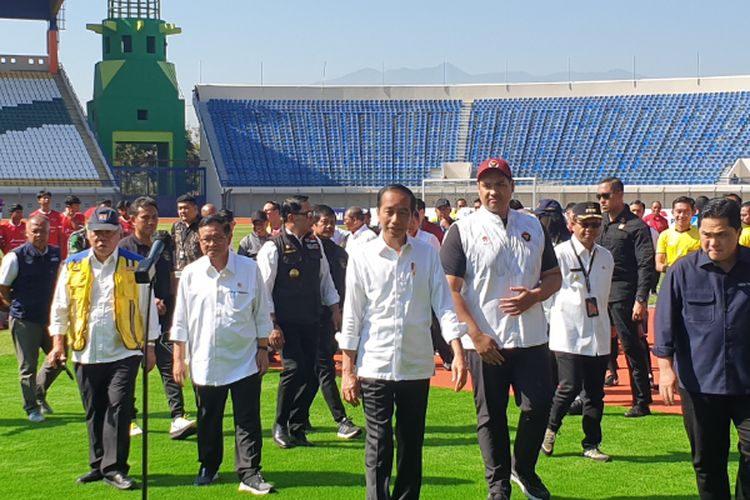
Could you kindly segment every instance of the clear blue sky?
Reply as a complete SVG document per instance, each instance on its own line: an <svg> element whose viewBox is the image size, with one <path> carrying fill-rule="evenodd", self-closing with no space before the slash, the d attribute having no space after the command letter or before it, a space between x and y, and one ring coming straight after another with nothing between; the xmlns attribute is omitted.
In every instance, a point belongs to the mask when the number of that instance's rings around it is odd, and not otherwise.
<svg viewBox="0 0 750 500"><path fill-rule="evenodd" d="M356 0L274 0L261 2L253 0L162 0L162 18L183 28L183 34L171 37L168 59L176 65L183 93L190 100L190 89L201 80L205 83L259 83L261 60L264 65L264 84L310 83L321 79L323 62L327 61L327 78L335 78L365 67L392 69L402 67L418 68L439 65L445 60L472 74L504 71L507 59L510 71L524 71L537 75L567 71L569 57L575 72L602 72L616 68L630 70L635 55L637 72L648 77L675 77L696 75L696 52L700 52L702 76L750 74L747 28L750 11L749 1L637 0L534 1L530 0L381 0L376 2ZM106 0L66 1L67 30L61 33L61 59L82 102L91 98L94 65L100 58L101 46L99 36L85 30L85 23L100 22L106 14ZM0 21L0 53L45 53L45 23Z"/></svg>

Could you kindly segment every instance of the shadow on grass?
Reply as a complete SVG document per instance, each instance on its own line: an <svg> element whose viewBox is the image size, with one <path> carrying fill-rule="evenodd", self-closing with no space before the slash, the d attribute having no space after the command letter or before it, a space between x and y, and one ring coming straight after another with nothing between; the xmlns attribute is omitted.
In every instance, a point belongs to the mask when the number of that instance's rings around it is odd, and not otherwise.
<svg viewBox="0 0 750 500"><path fill-rule="evenodd" d="M630 455L612 455L612 463L620 462L635 463L669 463L684 462L691 463L691 456L689 453L681 452L670 452L669 454L665 455L640 456ZM583 458L582 452L567 452L559 453L555 452L554 456L550 459L558 458L573 457L579 457Z"/></svg>
<svg viewBox="0 0 750 500"><path fill-rule="evenodd" d="M339 486L364 486L364 474L360 474L336 471L313 471L309 470L299 471L278 471L266 473L264 469L264 477L280 489L286 489L312 487ZM149 479L149 488L161 488L192 485L196 475L164 474L150 474ZM235 472L222 469L218 480L215 484L237 483L238 479Z"/></svg>
<svg viewBox="0 0 750 500"><path fill-rule="evenodd" d="M37 432L42 429L65 426L72 423L79 423L83 422L81 416L64 417L57 415L47 418L44 422L38 423L32 423L26 418L20 418L0 419L0 429L1 431L0 436L12 436L28 432Z"/></svg>

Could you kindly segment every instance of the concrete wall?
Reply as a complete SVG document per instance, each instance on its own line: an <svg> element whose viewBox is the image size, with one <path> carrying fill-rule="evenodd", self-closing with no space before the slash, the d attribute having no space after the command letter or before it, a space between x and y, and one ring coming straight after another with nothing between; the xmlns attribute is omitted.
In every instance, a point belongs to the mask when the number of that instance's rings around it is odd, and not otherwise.
<svg viewBox="0 0 750 500"><path fill-rule="evenodd" d="M480 99L607 96L616 95L642 95L741 91L750 89L750 76L721 77L614 81L578 82L461 85L375 86L267 86L202 84L195 86L201 102L213 99L260 100L269 99L316 99L320 100L395 99L457 99L470 101Z"/></svg>

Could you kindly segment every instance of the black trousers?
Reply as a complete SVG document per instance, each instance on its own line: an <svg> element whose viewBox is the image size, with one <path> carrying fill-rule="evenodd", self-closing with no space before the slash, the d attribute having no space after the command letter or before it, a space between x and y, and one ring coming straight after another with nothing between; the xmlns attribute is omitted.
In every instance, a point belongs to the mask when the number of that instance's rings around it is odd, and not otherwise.
<svg viewBox="0 0 750 500"><path fill-rule="evenodd" d="M390 381L371 379L361 379L361 392L366 423L365 473L366 481L366 499L371 500L417 500L420 496L422 473L422 451L424 439L425 421L429 389L429 379L401 381ZM396 419L395 432L397 446L396 453L396 475L392 495L390 489L393 462L393 426L394 406Z"/></svg>
<svg viewBox="0 0 750 500"><path fill-rule="evenodd" d="M156 363L158 369L161 376L165 392L170 409L171 419L184 416L185 412L184 407L184 399L182 387L174 381L172 372L173 358L173 348L172 343L167 341L165 333L157 342L155 347Z"/></svg>
<svg viewBox="0 0 750 500"><path fill-rule="evenodd" d="M559 384L555 393L547 427L556 433L561 426L563 419L575 398L580 392L583 404L583 414L582 423L584 434L582 445L584 449L598 447L602 438L601 426L604 404L604 379L609 359L609 355L597 356L588 356L559 352L555 352L559 377Z"/></svg>
<svg viewBox="0 0 750 500"><path fill-rule="evenodd" d="M260 412L261 377L256 373L227 385L217 386L194 386L198 411L198 428L197 432L198 450L198 461L209 471L218 471L223 459L223 432L222 425L227 397L231 391L235 434L235 469L241 481L245 481L260 471L262 442Z"/></svg>
<svg viewBox="0 0 750 500"><path fill-rule="evenodd" d="M733 423L739 436L738 448L740 461L736 481L735 494L736 500L750 500L750 395L735 396L713 395L689 392L680 388L684 423L691 446L692 461L696 476L699 495L702 500L727 500L731 499L727 467L730 442L730 427Z"/></svg>
<svg viewBox="0 0 750 500"><path fill-rule="evenodd" d="M111 475L117 472L125 474L129 471L128 459L130 443L129 428L133 411L135 383L142 356L138 355L108 363L86 364L76 363L75 370L84 408L89 441L89 463L92 469L98 469L105 475Z"/></svg>
<svg viewBox="0 0 750 500"><path fill-rule="evenodd" d="M315 364L316 375L307 386L307 391L311 391L312 395L308 394L304 398L313 401L319 387L335 422L339 422L347 417L336 380L336 374L334 356L338 347L335 338L335 330L330 317L323 317L320 326L320 333Z"/></svg>
<svg viewBox="0 0 750 500"><path fill-rule="evenodd" d="M315 381L316 377L315 369L319 336L319 324L309 324L305 325L286 323L281 323L280 326L284 334L284 345L281 352L282 362L277 398L276 423L282 426L289 426L289 430L293 433L302 432L309 418L309 410L315 395L314 391L309 390L309 385Z"/></svg>
<svg viewBox="0 0 750 500"><path fill-rule="evenodd" d="M616 330L625 354L629 370L631 390L634 405L649 405L652 401L648 376L649 372L648 365L648 352L638 332L638 324L632 320L632 312L634 299L609 303L609 310L611 321Z"/></svg>
<svg viewBox="0 0 750 500"><path fill-rule="evenodd" d="M468 364L472 377L477 418L477 430L479 444L485 466L485 476L491 493L500 493L508 488L512 465L520 476L529 476L534 474L539 451L544 437L550 410L553 390L551 386L549 348L545 344L528 348L504 349L500 351L505 360L501 365L491 365L483 362L475 350L467 350ZM513 387L517 404L521 409L513 452L513 463L511 465L510 442L507 413L510 386Z"/></svg>

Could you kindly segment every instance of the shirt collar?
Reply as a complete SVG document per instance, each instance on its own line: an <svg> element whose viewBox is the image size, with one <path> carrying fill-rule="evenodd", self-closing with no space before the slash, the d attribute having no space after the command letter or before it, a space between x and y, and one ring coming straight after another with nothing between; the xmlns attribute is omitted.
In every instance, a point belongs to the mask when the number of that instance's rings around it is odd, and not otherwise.
<svg viewBox="0 0 750 500"><path fill-rule="evenodd" d="M738 245L737 250L738 248L737 262L741 262L746 265L750 265L750 248L748 248ZM711 265L717 267L715 263L709 258L707 253L701 248L698 252L697 263L699 267L706 267L707 265Z"/></svg>
<svg viewBox="0 0 750 500"><path fill-rule="evenodd" d="M514 213L515 211L509 208L507 215L507 224L504 224L502 219L500 215L494 213L489 211L483 204L477 212L479 214L489 221L495 224L505 227L510 223L511 218L515 217Z"/></svg>
<svg viewBox="0 0 750 500"><path fill-rule="evenodd" d="M580 256L584 257L585 256L589 256L590 254L589 250L579 241L575 235L572 235L570 240L576 253Z"/></svg>
<svg viewBox="0 0 750 500"><path fill-rule="evenodd" d="M383 233L381 233L378 237L373 240L378 242L374 244L378 245L378 253L382 256L386 257L390 255L391 256L397 256L404 255L412 246L412 242L416 239L407 234L407 240L405 245L401 248L401 252L397 253L394 249L387 245L384 240Z"/></svg>
<svg viewBox="0 0 750 500"><path fill-rule="evenodd" d="M89 257L91 260L91 264L95 266L99 266L103 268L111 265L116 262L119 254L119 248L116 248L105 260L104 262L100 262L95 255L93 249L90 249L90 253Z"/></svg>

